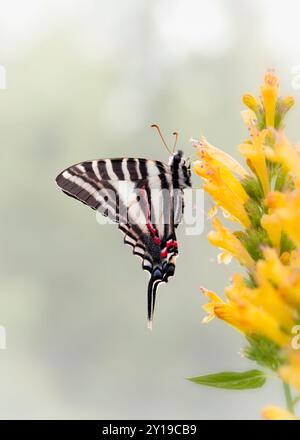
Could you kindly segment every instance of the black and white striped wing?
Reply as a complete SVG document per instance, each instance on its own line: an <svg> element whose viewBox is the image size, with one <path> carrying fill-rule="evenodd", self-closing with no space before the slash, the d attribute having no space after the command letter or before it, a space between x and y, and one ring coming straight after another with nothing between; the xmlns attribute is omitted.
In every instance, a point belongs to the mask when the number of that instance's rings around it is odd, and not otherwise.
<svg viewBox="0 0 300 440"><path fill-rule="evenodd" d="M148 181L149 176L153 177L164 174L170 173L169 167L161 162L144 159L126 158L119 158L117 159L106 159L81 162L66 169L57 176L56 181L59 187L68 195L80 201L93 209L97 210L102 214L109 217L111 221L126 223L126 219L122 218L123 211L127 208L126 203L123 207L123 200L128 198L140 182Z"/></svg>
<svg viewBox="0 0 300 440"><path fill-rule="evenodd" d="M171 169L167 165L161 162L142 159L125 158L88 161L70 167L59 174L56 180L58 185L66 194L79 200L119 224L119 228L124 234L124 242L133 247L133 253L142 259L142 267L150 273L150 278L148 288L148 321L152 323L157 287L162 282L167 282L169 277L174 275L176 257L178 253L178 248L175 233L175 229L180 221L183 208L183 191L173 189Z"/></svg>

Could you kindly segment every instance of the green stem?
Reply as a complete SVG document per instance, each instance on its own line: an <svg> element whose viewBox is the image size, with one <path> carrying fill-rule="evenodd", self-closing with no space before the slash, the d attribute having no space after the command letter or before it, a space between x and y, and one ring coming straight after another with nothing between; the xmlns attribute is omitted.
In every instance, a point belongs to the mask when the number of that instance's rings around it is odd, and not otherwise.
<svg viewBox="0 0 300 440"><path fill-rule="evenodd" d="M293 414L294 414L294 403L289 383L283 382L284 394L285 396L287 409Z"/></svg>

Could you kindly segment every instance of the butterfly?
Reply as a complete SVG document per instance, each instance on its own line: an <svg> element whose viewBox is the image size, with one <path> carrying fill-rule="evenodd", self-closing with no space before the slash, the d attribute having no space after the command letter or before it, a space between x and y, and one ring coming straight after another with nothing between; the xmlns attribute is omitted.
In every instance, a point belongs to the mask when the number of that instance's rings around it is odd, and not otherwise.
<svg viewBox="0 0 300 440"><path fill-rule="evenodd" d="M124 235L124 243L130 245L133 249L133 253L141 258L143 269L150 273L147 298L148 316L148 327L152 329L152 324L158 285L164 282L168 282L168 278L174 275L178 247L175 231L182 219L184 208L184 198L183 189L191 187L191 169L189 161L185 158L181 150L175 151L178 137L178 133L173 133L176 137L173 150L169 150L158 125L154 125L170 155L168 164L159 161L140 158L125 158L101 159L85 161L71 166L60 173L56 179L57 184L65 194L78 200L107 217L113 222L117 223L120 230Z"/></svg>

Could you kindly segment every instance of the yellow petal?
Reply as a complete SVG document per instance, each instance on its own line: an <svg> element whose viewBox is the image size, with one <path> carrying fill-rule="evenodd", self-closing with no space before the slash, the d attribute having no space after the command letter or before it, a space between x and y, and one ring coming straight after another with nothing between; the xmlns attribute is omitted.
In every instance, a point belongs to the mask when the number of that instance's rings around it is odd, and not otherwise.
<svg viewBox="0 0 300 440"><path fill-rule="evenodd" d="M226 288L225 291L226 295L235 314L235 325L245 333L249 335L254 334L260 334L272 340L281 346L289 343L291 337L282 330L280 321L278 321L278 316L281 316L277 306L272 304L272 300L276 296L266 292L267 299L264 299L264 292L267 289L251 289L247 288L241 275L234 275L232 286ZM215 308L215 313L218 317L218 312ZM274 311L278 314L274 316Z"/></svg>
<svg viewBox="0 0 300 440"><path fill-rule="evenodd" d="M300 222L300 189L296 189L293 191L285 193L281 193L277 192L269 193L267 197L266 202L269 208L271 208L273 212L279 220L282 230L286 232L286 233L294 243L300 246L300 230L299 226Z"/></svg>
<svg viewBox="0 0 300 440"><path fill-rule="evenodd" d="M276 103L278 91L278 86L279 84L277 76L270 70L265 76L264 83L261 87L262 100L263 102L265 112L266 126L269 127L274 127L275 117Z"/></svg>
<svg viewBox="0 0 300 440"><path fill-rule="evenodd" d="M265 214L261 219L261 225L267 232L270 240L273 246L278 250L280 250L281 234L282 231L281 224L280 220L276 214L272 214L268 215Z"/></svg>
<svg viewBox="0 0 300 440"><path fill-rule="evenodd" d="M262 285L266 279L276 287L280 295L289 306L300 308L300 289L299 256L299 252L291 254L290 259L290 265L287 266L282 263L275 249L265 248L263 251L264 259L257 261L255 277L258 283Z"/></svg>
<svg viewBox="0 0 300 440"><path fill-rule="evenodd" d="M268 171L266 163L264 142L267 134L266 129L261 132L252 124L249 128L251 136L251 142L247 142L240 145L239 149L242 155L246 158L247 162L251 162L251 167L259 179L262 185L265 194L267 194L269 190L269 178Z"/></svg>
<svg viewBox="0 0 300 440"><path fill-rule="evenodd" d="M208 239L213 245L218 247L227 253L229 253L235 258L243 265L249 268L253 268L255 263L252 258L244 247L239 239L232 233L228 229L224 227L218 218L214 218L212 222L215 231L211 231L208 235Z"/></svg>
<svg viewBox="0 0 300 440"><path fill-rule="evenodd" d="M201 137L199 141L194 141L193 146L197 147L199 157L201 160L203 151L207 152L209 155L221 164L225 165L228 169L242 177L244 177L248 174L246 170L233 158L228 154L223 151L224 150L219 149L208 142L205 137Z"/></svg>
<svg viewBox="0 0 300 440"><path fill-rule="evenodd" d="M215 304L220 303L222 303L222 301L214 292L210 291L204 287L201 287L200 290L210 301L206 304L202 306L202 308L207 314L207 316L203 318L202 323L207 323L211 321L215 316L214 310Z"/></svg>
<svg viewBox="0 0 300 440"><path fill-rule="evenodd" d="M298 148L294 145L290 144L283 131L282 130L274 132L275 138L275 144L273 148L267 148L265 151L266 155L269 160L281 163L286 172L291 172L295 176L298 181L300 180L300 153Z"/></svg>
<svg viewBox="0 0 300 440"><path fill-rule="evenodd" d="M232 217L236 221L241 223L246 227L250 227L250 221L244 206L249 197L239 181L231 171L224 165L212 158L204 149L201 154L201 160L194 161L194 171L204 180L203 189L213 198L217 205L224 208Z"/></svg>

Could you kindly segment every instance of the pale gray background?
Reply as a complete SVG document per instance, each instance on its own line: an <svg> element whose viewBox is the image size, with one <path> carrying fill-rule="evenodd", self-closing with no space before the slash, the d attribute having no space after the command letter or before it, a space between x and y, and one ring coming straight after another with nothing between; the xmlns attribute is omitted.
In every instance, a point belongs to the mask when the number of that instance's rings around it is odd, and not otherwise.
<svg viewBox="0 0 300 440"><path fill-rule="evenodd" d="M188 140L203 133L216 145L238 157L237 146L247 134L239 116L242 94L248 90L256 93L266 67L277 67L284 93L293 93L298 100L300 91L292 89L293 69L300 64L299 2L288 0L162 1L131 0L119 1L65 0L23 1L0 1L0 62L7 70L7 91L0 90L1 198L1 267L0 322L7 330L7 351L0 351L0 418L197 418L201 419L230 418L258 418L262 407L268 403L282 404L281 385L272 381L262 390L250 392L228 392L202 388L186 381L184 377L225 369L244 369L254 366L237 355L243 345L243 337L217 320L208 326L201 325L203 300L198 287L204 285L221 293L235 266L217 266L215 249L207 244L206 233L210 228L207 221L205 234L196 237L186 236L179 230L180 251L175 278L160 288L153 334L146 329L146 293L147 275L141 271L139 260L131 256L130 248L123 246L121 236L114 226L97 226L93 211L60 193L53 182L56 174L68 165L91 158L130 155L167 160L167 155L155 133L147 127L158 121L167 135L176 129L181 133L180 144L189 155L195 155ZM299 105L289 119L289 134L294 141L299 137Z"/></svg>

